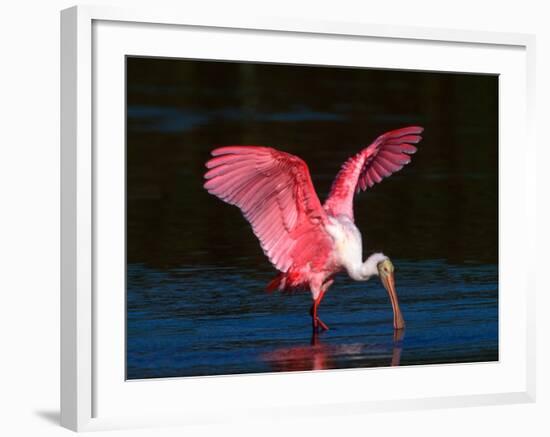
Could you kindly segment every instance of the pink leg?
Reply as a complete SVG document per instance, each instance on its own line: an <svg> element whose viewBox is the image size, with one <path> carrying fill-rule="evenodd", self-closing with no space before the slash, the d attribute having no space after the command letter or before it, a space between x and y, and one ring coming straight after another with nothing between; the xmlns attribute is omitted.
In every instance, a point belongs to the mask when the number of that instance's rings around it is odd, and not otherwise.
<svg viewBox="0 0 550 437"><path fill-rule="evenodd" d="M312 319L312 326L314 331L319 329L319 328L324 331L329 330L329 327L321 320L317 314L317 308L319 304L320 300L316 300L312 306L310 312Z"/></svg>
<svg viewBox="0 0 550 437"><path fill-rule="evenodd" d="M311 308L310 313L310 314L312 318L312 327L314 331L318 331L320 327L323 330L328 330L328 326L318 317L318 306L320 302L319 298L315 300Z"/></svg>
<svg viewBox="0 0 550 437"><path fill-rule="evenodd" d="M333 280L329 280L322 285L321 290L318 296L314 301L310 312L312 319L312 325L314 332L320 329L324 331L329 330L329 327L319 318L318 313L318 308L323 298L325 293L333 282Z"/></svg>
<svg viewBox="0 0 550 437"><path fill-rule="evenodd" d="M330 329L329 328L318 316L317 313L317 308L320 304L326 290L325 287L319 296L316 300L314 306L315 304L315 312L316 320L321 329L325 331Z"/></svg>

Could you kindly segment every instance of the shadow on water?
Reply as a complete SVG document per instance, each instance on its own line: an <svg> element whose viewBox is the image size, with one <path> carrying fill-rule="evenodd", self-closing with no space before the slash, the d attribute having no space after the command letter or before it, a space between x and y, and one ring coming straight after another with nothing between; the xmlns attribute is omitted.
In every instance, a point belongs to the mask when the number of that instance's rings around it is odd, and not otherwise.
<svg viewBox="0 0 550 437"><path fill-rule="evenodd" d="M317 369L472 362L498 360L498 77L482 75L195 61L129 57L127 61L127 375L129 379ZM425 131L417 153L408 167L355 198L355 222L363 234L365 255L383 250L395 263L397 291L407 326L406 338L394 342L391 306L386 293L376 279L360 284L340 275L320 306L322 318L332 328L310 346L309 293L268 294L263 290L275 273L239 210L209 195L203 188L204 164L214 146L236 144L270 145L300 156L308 163L318 195L323 201L341 164L384 131L414 124L423 125Z"/></svg>

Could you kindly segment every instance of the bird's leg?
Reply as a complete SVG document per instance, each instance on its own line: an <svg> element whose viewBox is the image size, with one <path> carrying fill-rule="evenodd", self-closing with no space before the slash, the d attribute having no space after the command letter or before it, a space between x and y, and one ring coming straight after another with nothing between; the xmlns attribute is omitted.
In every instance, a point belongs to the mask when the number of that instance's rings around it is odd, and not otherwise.
<svg viewBox="0 0 550 437"><path fill-rule="evenodd" d="M313 329L312 331L312 335L311 340L310 342L311 346L317 346L319 343L318 333L317 330Z"/></svg>
<svg viewBox="0 0 550 437"><path fill-rule="evenodd" d="M329 330L328 324L327 326L318 316L316 316L316 320L318 327L319 327L324 331ZM320 302L321 299L319 299L317 305L318 306Z"/></svg>
<svg viewBox="0 0 550 437"><path fill-rule="evenodd" d="M319 330L319 328L324 331L328 330L330 328L318 317L318 307L320 303L323 298L325 292L330 284L326 288L324 285L318 297L314 301L310 311L310 314L312 318L312 326L314 331Z"/></svg>
<svg viewBox="0 0 550 437"><path fill-rule="evenodd" d="M325 331L329 329L328 325L327 325L319 318L318 313L318 308L323 298L325 293L334 281L331 278L319 286L319 292L314 300L311 308L310 309L310 314L312 318L312 327L314 332L321 330Z"/></svg>
<svg viewBox="0 0 550 437"><path fill-rule="evenodd" d="M325 330L323 331L329 330L328 324L327 326L319 317L317 317L317 321L322 330Z"/></svg>
<svg viewBox="0 0 550 437"><path fill-rule="evenodd" d="M317 304L318 306L317 300L314 300L314 301L310 309L310 315L312 319L312 328L315 333L318 329L318 325L317 308Z"/></svg>
<svg viewBox="0 0 550 437"><path fill-rule="evenodd" d="M322 285L322 287L321 292L317 300L317 307L321 302L323 298L325 293L335 280L331 279L327 281ZM317 315L317 320L318 324L322 329L323 330L329 330L329 328Z"/></svg>

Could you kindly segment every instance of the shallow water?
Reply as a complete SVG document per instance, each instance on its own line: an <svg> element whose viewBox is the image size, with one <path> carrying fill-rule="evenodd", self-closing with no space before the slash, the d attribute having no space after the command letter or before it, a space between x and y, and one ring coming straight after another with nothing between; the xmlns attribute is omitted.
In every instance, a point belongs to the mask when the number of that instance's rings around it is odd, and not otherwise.
<svg viewBox="0 0 550 437"><path fill-rule="evenodd" d="M497 78L485 76L357 70L317 69L287 66L252 65L128 58L127 215L127 375L128 379L320 369L490 361L498 360L498 213ZM319 315L332 329L312 338L309 311L311 296L306 292L292 294L268 293L263 290L275 274L239 211L210 195L202 188L204 164L211 149L222 144L256 144L273 146L300 156L308 163L319 196L323 200L342 162L384 131L412 124L424 125L426 133L412 164L355 199L356 222L363 235L366 255L381 250L393 259L398 293L407 328L398 336L394 335L390 300L377 278L360 284L340 274L322 302Z"/></svg>
<svg viewBox="0 0 550 437"><path fill-rule="evenodd" d="M140 264L130 266L128 273L130 286L128 296L128 378L261 372L438 363L489 361L497 359L497 270L495 266L452 266L439 259L418 262L396 259L398 290L407 327L401 339L394 339L391 305L385 291L377 280L357 284L342 275L327 294L320 308L320 314L331 329L318 335L316 345L312 347L309 308L311 299L309 293L283 294L262 291L271 275L257 273L254 269L230 268L222 269L213 266L185 267L159 271Z"/></svg>

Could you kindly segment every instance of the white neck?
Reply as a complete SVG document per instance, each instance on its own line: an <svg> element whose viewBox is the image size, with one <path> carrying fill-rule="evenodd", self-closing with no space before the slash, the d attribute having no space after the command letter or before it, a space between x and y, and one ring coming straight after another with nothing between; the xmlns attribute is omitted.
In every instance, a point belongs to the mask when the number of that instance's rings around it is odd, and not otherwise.
<svg viewBox="0 0 550 437"><path fill-rule="evenodd" d="M362 238L361 234L351 219L345 216L339 216L335 217L329 217L329 223L325 229L332 236L339 262L347 271L350 277L355 280L362 281L368 280L372 275L378 275L378 264L388 258L382 253L375 253L368 257L366 261L362 263Z"/></svg>
<svg viewBox="0 0 550 437"><path fill-rule="evenodd" d="M361 262L355 263L348 268L348 273L351 278L358 281L363 281L367 280L372 276L379 276L378 268L378 264L385 260L389 258L382 253L374 253L367 258L367 260L362 263Z"/></svg>

